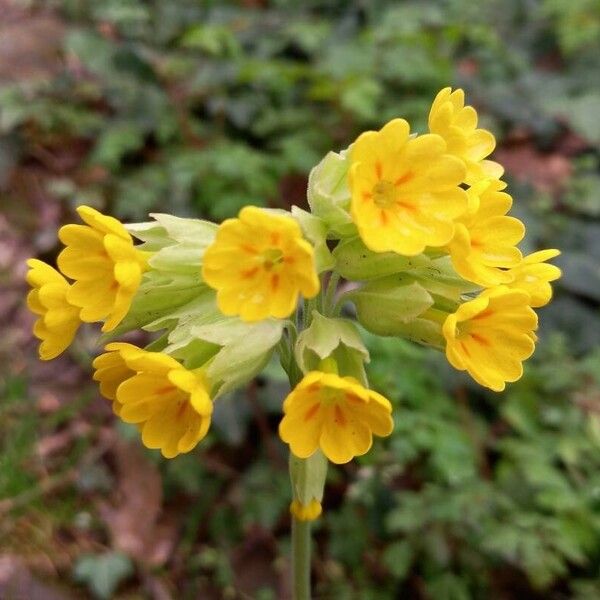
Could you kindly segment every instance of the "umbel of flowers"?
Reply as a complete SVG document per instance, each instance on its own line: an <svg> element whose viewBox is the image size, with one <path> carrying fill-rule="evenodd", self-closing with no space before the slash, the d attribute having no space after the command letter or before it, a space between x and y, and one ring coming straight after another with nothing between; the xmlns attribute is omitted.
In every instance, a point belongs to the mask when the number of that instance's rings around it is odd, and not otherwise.
<svg viewBox="0 0 600 600"><path fill-rule="evenodd" d="M289 445L292 492L293 537L303 535L302 525L319 516L328 461L341 465L369 451L375 438L391 434L394 417L390 401L367 385L364 364L370 359L358 326L378 335L406 338L443 351L452 367L467 372L478 384L499 392L522 376L522 364L535 350L538 309L549 302L553 293L549 283L560 277L560 269L546 262L560 252L546 249L524 257L518 247L526 232L523 223L508 214L513 202L502 179L503 167L488 159L496 144L492 133L478 127L477 112L465 103L463 90L446 88L438 93L429 112L429 133L411 133L407 120L395 118L379 130L362 133L346 151L329 153L310 173L308 195L309 212L293 206L291 212L248 206L218 226L206 221L153 213L149 222L126 225L85 205L77 209L83 223L63 226L58 235L65 247L58 257L58 270L38 260L30 259L28 306L38 317L34 328L43 361L57 357L71 344L81 323L99 322L111 341L94 361L95 378L118 418L138 426L143 444L170 458L192 450L208 433L214 401L255 377L276 354L290 379L291 391L283 401L279 435ZM150 346L142 349L119 340L135 328L156 333ZM302 548L295 545L296 597L308 597L306 571L302 574Z"/></svg>

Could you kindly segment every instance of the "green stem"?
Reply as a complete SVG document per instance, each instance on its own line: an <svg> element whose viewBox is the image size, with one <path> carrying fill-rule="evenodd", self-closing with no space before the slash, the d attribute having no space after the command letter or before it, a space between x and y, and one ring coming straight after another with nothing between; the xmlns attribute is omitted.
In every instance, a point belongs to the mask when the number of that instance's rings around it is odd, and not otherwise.
<svg viewBox="0 0 600 600"><path fill-rule="evenodd" d="M323 313L325 316L329 316L333 313L334 307L335 296L340 278L340 276L337 272L333 271L330 277L325 295Z"/></svg>
<svg viewBox="0 0 600 600"><path fill-rule="evenodd" d="M310 590L310 567L311 541L310 532L311 526L310 521L300 521L292 516L292 558L293 580L293 600L310 600L311 595Z"/></svg>

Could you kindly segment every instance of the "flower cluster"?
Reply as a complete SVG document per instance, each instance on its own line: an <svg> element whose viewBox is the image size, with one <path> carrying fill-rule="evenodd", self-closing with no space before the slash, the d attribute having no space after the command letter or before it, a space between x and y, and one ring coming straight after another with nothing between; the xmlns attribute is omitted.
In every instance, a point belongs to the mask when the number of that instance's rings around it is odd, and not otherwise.
<svg viewBox="0 0 600 600"><path fill-rule="evenodd" d="M102 331L117 338L134 329L161 333L146 349L113 340L94 361L95 378L117 417L138 427L143 444L170 458L193 449L208 433L215 400L249 381L277 354L293 386L283 403L279 434L291 451L290 469L293 485L292 514L299 520L313 520L320 514L327 461L340 465L368 452L375 437L388 437L394 426L391 401L369 388L364 366L370 357L355 322L341 313L352 302L356 321L374 334L407 338L443 351L452 366L469 373L477 383L499 392L522 375L524 362L535 350L537 320L535 310L551 301L551 282L561 277L559 268L546 262L560 253L547 249L523 256L518 246L526 234L523 223L509 214L512 204L500 165L488 159L496 144L493 134L479 127L476 109L465 104L464 91L446 88L435 97L429 116L429 132L415 135L405 119L394 119L377 131L363 132L345 152L328 154L310 173L308 193L309 212L294 206L290 212L249 206L218 226L204 221L154 213L150 222L126 225L85 205L77 209L84 224L65 225L58 235L65 246L57 260L59 271L37 259L30 259L28 307L39 317L33 331L40 340L40 358L53 359L69 346L82 322L103 322ZM354 282L345 289L340 280Z"/></svg>

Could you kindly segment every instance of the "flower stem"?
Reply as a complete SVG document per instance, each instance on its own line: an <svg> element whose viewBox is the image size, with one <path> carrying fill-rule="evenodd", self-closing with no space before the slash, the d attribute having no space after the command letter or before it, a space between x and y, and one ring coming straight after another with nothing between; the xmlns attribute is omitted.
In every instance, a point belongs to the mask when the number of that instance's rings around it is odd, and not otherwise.
<svg viewBox="0 0 600 600"><path fill-rule="evenodd" d="M293 581L293 600L310 600L311 595L310 590L310 570L311 540L310 533L311 525L311 521L300 521L296 517L292 517L292 559Z"/></svg>
<svg viewBox="0 0 600 600"><path fill-rule="evenodd" d="M337 272L333 271L330 277L323 304L324 304L324 316L331 316L334 311L335 296L340 278L340 276Z"/></svg>

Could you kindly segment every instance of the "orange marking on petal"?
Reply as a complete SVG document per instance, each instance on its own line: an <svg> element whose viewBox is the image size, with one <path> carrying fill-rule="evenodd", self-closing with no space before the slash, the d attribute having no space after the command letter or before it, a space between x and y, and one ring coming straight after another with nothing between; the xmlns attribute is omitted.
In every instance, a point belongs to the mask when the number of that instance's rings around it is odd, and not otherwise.
<svg viewBox="0 0 600 600"><path fill-rule="evenodd" d="M295 258L291 256L287 256L283 258L283 262L287 264L291 265L295 263Z"/></svg>
<svg viewBox="0 0 600 600"><path fill-rule="evenodd" d="M471 338L482 345L490 347L489 346L491 345L488 339L487 339L479 334L473 333L471 333Z"/></svg>
<svg viewBox="0 0 600 600"><path fill-rule="evenodd" d="M345 426L346 424L346 419L340 407L336 403L334 410L335 418L335 422L341 426Z"/></svg>
<svg viewBox="0 0 600 600"><path fill-rule="evenodd" d="M382 178L382 165L380 161L376 161L375 166L375 171L376 175L379 180Z"/></svg>
<svg viewBox="0 0 600 600"><path fill-rule="evenodd" d="M315 416L319 409L320 405L320 403L315 403L314 405L307 410L304 416L304 421L308 421L312 419Z"/></svg>
<svg viewBox="0 0 600 600"><path fill-rule="evenodd" d="M470 357L471 359L471 355L467 347L464 343L465 342L460 342L460 345L463 351L469 359Z"/></svg>
<svg viewBox="0 0 600 600"><path fill-rule="evenodd" d="M280 240L280 236L279 232L273 232L270 237L272 245L278 245Z"/></svg>
<svg viewBox="0 0 600 600"><path fill-rule="evenodd" d="M353 394L349 393L345 393L345 399L349 402L357 404L364 404L363 400L362 400Z"/></svg>
<svg viewBox="0 0 600 600"><path fill-rule="evenodd" d="M271 288L274 293L277 289L279 285L279 275L275 274L273 274L271 278Z"/></svg>
<svg viewBox="0 0 600 600"><path fill-rule="evenodd" d="M372 193L370 192L364 191L362 194L362 198L365 202L372 199L373 197Z"/></svg>
<svg viewBox="0 0 600 600"><path fill-rule="evenodd" d="M243 278L245 279L249 279L253 277L258 272L259 268L258 266L245 271L241 272Z"/></svg>
<svg viewBox="0 0 600 600"><path fill-rule="evenodd" d="M400 200L396 202L396 206L400 207L409 212L415 212L416 208L412 204Z"/></svg>
<svg viewBox="0 0 600 600"><path fill-rule="evenodd" d="M386 211L382 210L380 212L380 221L382 226L386 226L389 222L389 219L387 214Z"/></svg>
<svg viewBox="0 0 600 600"><path fill-rule="evenodd" d="M399 178L394 182L394 186L398 187L399 186L409 181L414 178L414 173L413 173L409 171Z"/></svg>
<svg viewBox="0 0 600 600"><path fill-rule="evenodd" d="M247 244L241 244L240 247L243 251L249 254L254 255L258 253L258 251L253 247Z"/></svg>
<svg viewBox="0 0 600 600"><path fill-rule="evenodd" d="M157 395L158 394L164 394L169 393L175 390L177 388L176 387L172 385L168 385L156 390Z"/></svg>
<svg viewBox="0 0 600 600"><path fill-rule="evenodd" d="M177 409L176 416L179 417L183 416L187 407L187 402L183 401L185 402L181 402Z"/></svg>

